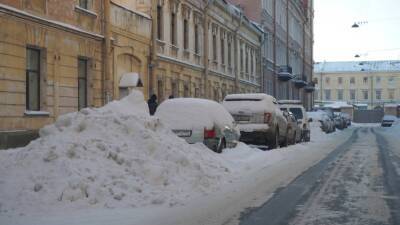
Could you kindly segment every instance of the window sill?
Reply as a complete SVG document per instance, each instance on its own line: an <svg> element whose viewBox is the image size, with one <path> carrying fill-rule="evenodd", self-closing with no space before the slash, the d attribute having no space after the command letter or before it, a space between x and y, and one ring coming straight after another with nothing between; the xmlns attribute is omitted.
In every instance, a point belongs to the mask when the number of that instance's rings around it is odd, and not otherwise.
<svg viewBox="0 0 400 225"><path fill-rule="evenodd" d="M75 11L77 11L77 12L85 14L89 16L96 17L97 17L97 14L94 12L87 9L81 8L80 6L76 5L75 7Z"/></svg>
<svg viewBox="0 0 400 225"><path fill-rule="evenodd" d="M157 39L157 43L163 46L165 45L165 42L163 40Z"/></svg>
<svg viewBox="0 0 400 225"><path fill-rule="evenodd" d="M25 116L32 117L47 117L51 114L49 112L43 111L34 111L26 110L24 113Z"/></svg>

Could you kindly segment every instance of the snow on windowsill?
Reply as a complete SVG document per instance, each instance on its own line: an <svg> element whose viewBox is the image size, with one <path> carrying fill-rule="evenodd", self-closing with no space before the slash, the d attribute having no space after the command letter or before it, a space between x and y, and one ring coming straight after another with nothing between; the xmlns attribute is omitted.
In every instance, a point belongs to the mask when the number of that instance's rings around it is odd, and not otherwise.
<svg viewBox="0 0 400 225"><path fill-rule="evenodd" d="M24 115L29 116L49 116L50 114L49 112L43 111L34 111L26 110L24 113Z"/></svg>
<svg viewBox="0 0 400 225"><path fill-rule="evenodd" d="M81 7L77 5L75 5L75 11L76 11L87 14L90 16L97 17L97 14L94 12L87 9Z"/></svg>

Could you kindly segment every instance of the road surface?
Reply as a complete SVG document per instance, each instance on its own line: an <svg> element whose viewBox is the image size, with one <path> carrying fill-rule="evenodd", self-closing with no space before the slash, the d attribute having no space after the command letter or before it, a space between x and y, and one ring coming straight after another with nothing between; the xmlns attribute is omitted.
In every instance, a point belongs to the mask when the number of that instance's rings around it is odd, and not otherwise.
<svg viewBox="0 0 400 225"><path fill-rule="evenodd" d="M276 191L273 197L258 208L250 208L241 214L240 225L278 225L282 224L299 225L333 225L337 224L390 225L400 224L400 181L399 170L400 160L399 156L400 150L400 141L393 141L393 136L389 137L390 131L377 127L361 127L355 129L345 142L332 151L328 156L315 165L304 172L288 185Z"/></svg>

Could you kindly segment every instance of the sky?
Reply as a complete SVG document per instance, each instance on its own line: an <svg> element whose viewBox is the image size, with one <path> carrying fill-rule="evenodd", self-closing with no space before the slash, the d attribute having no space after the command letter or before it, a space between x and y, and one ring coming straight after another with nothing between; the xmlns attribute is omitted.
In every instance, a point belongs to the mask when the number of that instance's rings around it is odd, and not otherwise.
<svg viewBox="0 0 400 225"><path fill-rule="evenodd" d="M400 0L314 0L314 8L315 12L314 23L314 61L318 62L325 61L348 61L371 60L400 60L400 12ZM351 28L353 23L367 21L367 23L361 24L359 28ZM354 58L356 54L360 55L360 58Z"/></svg>

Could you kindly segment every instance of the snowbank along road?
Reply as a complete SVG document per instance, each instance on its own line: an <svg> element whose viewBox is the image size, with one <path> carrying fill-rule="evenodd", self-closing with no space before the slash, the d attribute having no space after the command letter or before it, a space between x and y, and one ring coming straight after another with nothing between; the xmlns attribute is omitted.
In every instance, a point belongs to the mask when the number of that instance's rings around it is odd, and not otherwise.
<svg viewBox="0 0 400 225"><path fill-rule="evenodd" d="M260 207L247 210L241 217L241 225L281 224L304 225L362 224L367 225L388 224L400 224L400 157L400 149L393 130L374 127L362 127L356 129L346 142L339 146L324 159L309 169L284 188L278 191L273 197Z"/></svg>

